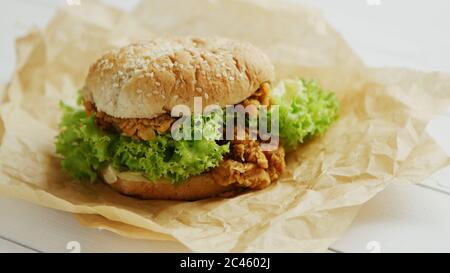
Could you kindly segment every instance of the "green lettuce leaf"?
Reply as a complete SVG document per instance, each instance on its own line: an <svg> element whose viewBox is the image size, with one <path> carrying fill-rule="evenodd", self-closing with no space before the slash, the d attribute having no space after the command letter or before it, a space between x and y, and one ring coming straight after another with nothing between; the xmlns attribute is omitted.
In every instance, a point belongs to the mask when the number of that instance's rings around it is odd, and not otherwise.
<svg viewBox="0 0 450 273"><path fill-rule="evenodd" d="M103 168L109 165L120 171L140 172L151 181L166 178L174 183L178 183L194 175L200 174L217 166L223 160L223 156L229 152L229 144L220 145L214 140L220 138L224 119L223 114L213 112L202 116L192 117L192 121L202 121L203 135L201 140L176 140L172 138L171 134L159 135L152 141L139 141L126 136L110 133L97 128L92 117L88 117L83 109L75 108L61 103L63 115L60 125L61 131L56 140L56 152L62 156L61 167L76 179L83 180L96 181L98 172ZM272 91L272 105L278 105L279 133L283 146L288 150L292 149L313 135L321 134L338 118L339 104L337 99L333 93L322 90L315 82L302 80L288 80L280 82ZM188 135L194 136L198 126L193 126L186 131ZM183 129L182 125L179 130Z"/></svg>
<svg viewBox="0 0 450 273"><path fill-rule="evenodd" d="M115 169L119 170L137 172L143 173L145 177L152 181L162 178L168 178L174 183L182 181L191 176L201 174L207 170L217 166L223 158L223 155L229 152L229 148L228 144L220 146L215 141L203 140L182 140L176 141L168 134L157 136L153 141L137 141L125 136L121 136L112 147L112 164Z"/></svg>
<svg viewBox="0 0 450 273"><path fill-rule="evenodd" d="M62 168L72 175L75 179L83 180L87 179L94 182L97 178L97 172L107 161L110 157L109 146L113 138L95 127L93 119L87 117L85 112L60 103L63 111L63 117L60 126L62 130L56 140L56 152L64 157L61 163Z"/></svg>
<svg viewBox="0 0 450 273"><path fill-rule="evenodd" d="M209 169L217 166L223 160L223 155L229 152L229 144L219 145L213 140L202 139L198 140L174 140L170 134L158 135L153 141L138 141L126 136L106 132L97 128L92 117L88 117L84 110L61 104L63 115L60 125L61 131L56 140L56 152L62 156L61 165L74 179L96 181L98 171L110 164L117 170L139 172L152 181L162 178L166 178L175 183L182 181L191 176L203 173Z"/></svg>
<svg viewBox="0 0 450 273"><path fill-rule="evenodd" d="M339 107L339 103L334 93L322 90L314 81L308 81L300 79L298 80L286 80L279 83L272 91L272 103L279 106L279 134L284 147L289 151L302 143L311 136L325 132L338 117Z"/></svg>

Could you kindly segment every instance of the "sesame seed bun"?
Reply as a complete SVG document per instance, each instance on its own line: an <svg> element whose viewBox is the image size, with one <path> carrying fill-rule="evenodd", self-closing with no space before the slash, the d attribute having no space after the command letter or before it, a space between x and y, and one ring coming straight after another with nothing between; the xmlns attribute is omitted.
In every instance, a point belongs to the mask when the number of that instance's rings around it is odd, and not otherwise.
<svg viewBox="0 0 450 273"><path fill-rule="evenodd" d="M182 104L189 106L193 110L194 100L196 96L203 98L203 105L216 104L222 107L239 103L255 92L262 83L274 80L274 69L267 56L260 50L249 44L221 38L196 38L186 37L160 39L132 44L107 53L91 66L83 90L85 100L93 102L98 110L106 113L111 116L121 118L151 118L170 111L175 105Z"/></svg>

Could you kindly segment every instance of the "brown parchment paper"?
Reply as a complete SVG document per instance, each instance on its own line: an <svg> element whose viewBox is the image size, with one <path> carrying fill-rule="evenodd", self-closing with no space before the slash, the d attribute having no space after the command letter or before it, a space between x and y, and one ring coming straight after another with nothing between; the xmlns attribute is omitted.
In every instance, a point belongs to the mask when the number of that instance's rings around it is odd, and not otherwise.
<svg viewBox="0 0 450 273"><path fill-rule="evenodd" d="M437 170L450 164L450 160L425 132L426 123L450 104L450 76L442 73L424 73L403 69L368 69L316 10L278 1L248 1L154 0L144 1L129 14L93 1L83 1L81 6L69 6L59 11L45 30L35 30L17 40L17 71L1 94L0 193L30 201L48 207L77 213L82 224L106 229L134 238L177 240L194 251L231 251L235 252L284 251L324 251L344 233L356 215L360 206L392 182L412 183L419 182ZM89 66L105 50L139 40L172 34L224 36L251 42L263 49L274 62L279 79L299 76L319 81L321 85L337 92L342 104L341 118L323 137L316 137L288 156L288 170L282 180L262 191L244 194L231 199L213 199L194 202L144 201L119 195L101 183L90 185L72 181L60 169L53 145L60 116L57 102L73 100L77 89L81 88Z"/></svg>

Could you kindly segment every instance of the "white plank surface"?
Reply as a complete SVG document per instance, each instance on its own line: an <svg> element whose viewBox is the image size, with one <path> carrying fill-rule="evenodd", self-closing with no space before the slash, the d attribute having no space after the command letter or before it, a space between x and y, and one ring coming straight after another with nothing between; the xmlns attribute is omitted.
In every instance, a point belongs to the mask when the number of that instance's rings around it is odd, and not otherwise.
<svg viewBox="0 0 450 273"><path fill-rule="evenodd" d="M348 44L362 57L366 64L379 67L388 66L402 66L421 70L450 72L450 37L448 33L450 26L449 14L450 8L450 0L434 0L430 1L416 0L347 0L343 1L323 0L300 0L295 1L315 6L321 9L329 21L344 37Z"/></svg>
<svg viewBox="0 0 450 273"><path fill-rule="evenodd" d="M0 238L0 253L35 253L37 252L33 250L26 246L22 246L20 245L16 242L9 240L11 239L5 240L7 239Z"/></svg>
<svg viewBox="0 0 450 273"><path fill-rule="evenodd" d="M7 198L0 198L0 219L2 219L0 227L0 235L9 240L42 252L71 252L67 248L71 241L79 243L82 252L185 252L189 250L177 242L152 241L138 240L124 238L108 231L81 227L75 218L72 214L42 207L24 201ZM0 245L0 252L4 251L2 243Z"/></svg>
<svg viewBox="0 0 450 273"><path fill-rule="evenodd" d="M370 252L368 248L372 244L379 244L381 252L450 252L450 216L450 196L431 190L412 185L391 185L364 206L351 228L343 238L333 245L334 248L344 252Z"/></svg>
<svg viewBox="0 0 450 273"><path fill-rule="evenodd" d="M368 65L373 66L403 66L424 70L438 70L450 72L450 37L448 33L450 22L448 15L450 8L450 1L442 0L427 1L395 0L348 0L344 1L322 0L297 1L318 7ZM331 249L342 252L415 252L450 251L450 180L450 167L419 185L394 185L379 194L365 205L351 228L344 237L333 245ZM36 206L19 200L0 198L0 252L69 252L68 242L79 242L82 252L126 252L131 251L142 252L171 252L188 251L184 246L173 242L145 241L126 239L109 232L80 227L74 218L70 214ZM20 1L1 1L0 17L0 83L8 80L14 69L14 39L28 31L33 27L43 27L51 19L56 7L67 4L65 0L20 0ZM450 112L439 117L430 124L428 130L450 155ZM110 1L104 1L128 10L138 1Z"/></svg>

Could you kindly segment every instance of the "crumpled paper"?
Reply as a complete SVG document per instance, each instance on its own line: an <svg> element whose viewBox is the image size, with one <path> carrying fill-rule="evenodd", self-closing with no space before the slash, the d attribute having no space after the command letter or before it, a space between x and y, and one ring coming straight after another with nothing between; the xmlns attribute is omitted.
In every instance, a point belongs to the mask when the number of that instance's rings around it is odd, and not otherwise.
<svg viewBox="0 0 450 273"><path fill-rule="evenodd" d="M388 183L400 182L411 183L419 182L437 170L450 164L449 158L424 131L426 123L450 105L450 76L442 73L424 73L403 69L371 69L366 67L336 32L328 25L317 11L289 3L272 1L248 1L155 0L143 2L129 14L94 1L83 1L81 6L70 6L58 11L46 29L33 31L17 40L17 69L12 79L0 95L1 142L0 151L0 194L17 197L48 207L77 213L82 225L107 229L129 237L147 239L177 240L194 251L257 252L267 251L312 252L324 251L345 232L356 215L360 206L386 187ZM193 202L143 201L120 195L101 183L92 184L73 182L60 168L54 145L60 113L58 105L60 100L72 101L77 90L82 87L89 65L97 59L103 51L135 41L148 39L162 35L178 35L223 36L252 42L266 52L275 65L278 79L300 76L318 81L321 85L337 93L342 105L340 120L323 136L312 139L287 157L288 170L281 181L264 190L248 193L229 199L212 199Z"/></svg>

